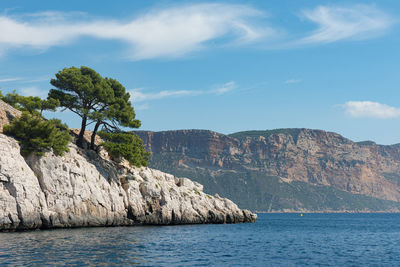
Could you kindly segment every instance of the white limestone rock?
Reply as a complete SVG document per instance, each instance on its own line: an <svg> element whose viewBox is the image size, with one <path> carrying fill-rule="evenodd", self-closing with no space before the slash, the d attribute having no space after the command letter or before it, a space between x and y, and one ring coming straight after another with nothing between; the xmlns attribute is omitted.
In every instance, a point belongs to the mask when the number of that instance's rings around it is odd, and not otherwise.
<svg viewBox="0 0 400 267"><path fill-rule="evenodd" d="M18 142L0 133L0 230L90 226L107 226L152 224L157 225L195 223L221 223L254 222L257 218L255 214L239 209L234 203L227 199L211 196L203 192L203 186L186 178L178 178L160 171L147 168L139 168L131 167L125 162L117 163L110 160L107 156L101 157L93 151L80 149L75 144L69 144L70 151L63 156L56 156L51 151L42 157L32 154L25 159L20 154Z"/></svg>

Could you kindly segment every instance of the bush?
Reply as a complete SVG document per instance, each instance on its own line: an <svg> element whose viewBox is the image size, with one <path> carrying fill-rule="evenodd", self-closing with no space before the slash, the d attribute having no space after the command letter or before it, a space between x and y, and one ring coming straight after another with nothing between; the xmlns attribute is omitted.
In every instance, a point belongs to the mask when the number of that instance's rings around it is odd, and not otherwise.
<svg viewBox="0 0 400 267"><path fill-rule="evenodd" d="M65 151L69 151L68 146L69 142L71 142L72 138L69 134L68 127L59 120L54 119L48 120L43 120L41 116L36 116L25 111L22 114L20 118L15 118L10 125L5 125L3 131L6 134L13 137L18 140L21 147L21 155L27 155L34 151L38 155L44 155L44 152L50 149L53 149L54 153L58 155L63 155Z"/></svg>
<svg viewBox="0 0 400 267"><path fill-rule="evenodd" d="M99 136L105 141L99 145L105 146L104 147L111 156L116 158L121 156L128 160L131 165L140 167L141 166L148 166L148 161L150 153L145 151L142 141L136 134L132 133L123 133L125 132L111 133L105 132L101 131L103 132L99 132Z"/></svg>

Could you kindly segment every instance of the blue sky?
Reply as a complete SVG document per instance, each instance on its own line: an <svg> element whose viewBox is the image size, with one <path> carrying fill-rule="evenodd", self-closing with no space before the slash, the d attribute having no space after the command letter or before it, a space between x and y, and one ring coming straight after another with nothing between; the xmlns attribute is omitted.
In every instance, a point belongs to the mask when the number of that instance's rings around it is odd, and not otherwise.
<svg viewBox="0 0 400 267"><path fill-rule="evenodd" d="M15 89L21 94L45 97L51 86L48 81L62 68L73 66L90 66L103 76L117 79L131 92L132 101L143 130L208 129L226 134L246 130L303 127L337 132L355 141L372 140L382 144L400 143L400 24L400 2L396 0L370 1L290 1L286 0L254 1L95 1L34 1L2 0L0 4L0 87L4 94ZM68 112L47 114L61 118L72 127L79 127L79 118Z"/></svg>

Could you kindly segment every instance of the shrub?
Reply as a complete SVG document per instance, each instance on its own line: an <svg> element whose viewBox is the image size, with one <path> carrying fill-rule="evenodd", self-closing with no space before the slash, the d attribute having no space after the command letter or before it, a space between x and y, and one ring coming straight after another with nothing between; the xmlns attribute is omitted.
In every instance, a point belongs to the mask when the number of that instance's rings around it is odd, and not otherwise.
<svg viewBox="0 0 400 267"><path fill-rule="evenodd" d="M137 135L133 133L121 132L113 133L101 131L98 135L105 141L99 145L101 145L105 148L110 155L115 158L122 157L129 161L131 165L140 167L141 166L147 166L150 153L145 151L142 141Z"/></svg>
<svg viewBox="0 0 400 267"><path fill-rule="evenodd" d="M10 125L5 125L3 131L6 134L13 137L18 140L21 147L21 155L27 155L34 151L38 155L44 155L44 152L52 148L55 154L59 155L63 155L65 151L68 151L68 145L72 138L69 134L67 126L57 119L45 120L42 117L36 116L26 111L22 113L21 118L15 118Z"/></svg>

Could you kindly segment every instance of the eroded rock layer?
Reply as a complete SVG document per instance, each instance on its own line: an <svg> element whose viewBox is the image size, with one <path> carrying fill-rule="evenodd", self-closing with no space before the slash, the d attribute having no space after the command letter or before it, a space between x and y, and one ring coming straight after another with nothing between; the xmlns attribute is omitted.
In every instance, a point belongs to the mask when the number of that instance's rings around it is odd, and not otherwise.
<svg viewBox="0 0 400 267"><path fill-rule="evenodd" d="M187 130L158 132L138 131L137 133L142 139L148 150L152 152L150 166L177 175L187 175L205 185L205 191L211 193L217 191L245 207L260 210L304 209L313 210L347 210L372 208L373 210L399 208L398 204L380 202L376 207L372 207L373 198L395 202L400 202L400 145L383 146L370 142L355 143L333 132L305 129L279 129L267 131L251 131L227 135L205 130ZM368 195L368 199L360 197ZM355 205L346 205L351 202Z"/></svg>

